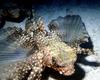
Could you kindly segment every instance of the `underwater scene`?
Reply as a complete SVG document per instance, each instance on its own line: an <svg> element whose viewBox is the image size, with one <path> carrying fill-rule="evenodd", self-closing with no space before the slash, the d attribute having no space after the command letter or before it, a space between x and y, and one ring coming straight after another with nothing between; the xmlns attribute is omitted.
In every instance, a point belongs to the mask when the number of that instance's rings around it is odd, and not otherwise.
<svg viewBox="0 0 100 80"><path fill-rule="evenodd" d="M0 80L100 80L100 1L98 0L0 0Z"/></svg>

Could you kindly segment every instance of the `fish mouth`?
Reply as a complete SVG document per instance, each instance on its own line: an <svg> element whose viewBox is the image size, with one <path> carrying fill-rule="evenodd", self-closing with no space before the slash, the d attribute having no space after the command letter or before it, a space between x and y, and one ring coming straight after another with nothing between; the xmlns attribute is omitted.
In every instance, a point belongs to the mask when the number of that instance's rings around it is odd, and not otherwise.
<svg viewBox="0 0 100 80"><path fill-rule="evenodd" d="M61 67L55 67L54 69L60 73L62 75L69 76L73 74L75 72L74 65L70 64L69 65Z"/></svg>

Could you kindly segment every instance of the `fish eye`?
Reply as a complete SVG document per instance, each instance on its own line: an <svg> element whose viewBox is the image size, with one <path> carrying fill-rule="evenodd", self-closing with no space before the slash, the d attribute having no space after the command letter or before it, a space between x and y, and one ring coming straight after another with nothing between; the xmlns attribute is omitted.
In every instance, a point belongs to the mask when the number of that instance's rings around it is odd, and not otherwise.
<svg viewBox="0 0 100 80"><path fill-rule="evenodd" d="M56 58L54 57L52 57L52 64L56 64Z"/></svg>
<svg viewBox="0 0 100 80"><path fill-rule="evenodd" d="M62 63L58 63L59 59L58 61L55 57L52 57L52 62L53 66L58 67L64 67L64 64Z"/></svg>
<svg viewBox="0 0 100 80"><path fill-rule="evenodd" d="M52 62L53 66L58 67L60 67L57 62L57 59L54 57L52 57Z"/></svg>

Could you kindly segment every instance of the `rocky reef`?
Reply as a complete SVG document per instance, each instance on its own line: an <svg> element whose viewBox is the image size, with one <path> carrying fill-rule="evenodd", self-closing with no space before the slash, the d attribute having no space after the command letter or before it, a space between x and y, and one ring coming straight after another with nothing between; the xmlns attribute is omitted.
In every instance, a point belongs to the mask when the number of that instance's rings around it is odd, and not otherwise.
<svg viewBox="0 0 100 80"><path fill-rule="evenodd" d="M29 1L29 3L25 2L27 1L19 0L14 0L16 1L8 0L10 1L5 0L1 0L0 3L0 30L3 26L4 27L6 21L9 21L19 23L23 21L24 19L30 17L28 18L32 18L32 4L30 0Z"/></svg>

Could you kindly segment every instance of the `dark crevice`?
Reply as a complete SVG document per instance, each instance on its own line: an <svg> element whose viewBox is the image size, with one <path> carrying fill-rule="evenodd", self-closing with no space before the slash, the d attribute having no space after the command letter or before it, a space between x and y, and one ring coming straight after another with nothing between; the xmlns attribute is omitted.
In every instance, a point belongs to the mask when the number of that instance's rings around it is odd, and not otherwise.
<svg viewBox="0 0 100 80"><path fill-rule="evenodd" d="M32 69L27 72L29 73L24 74L25 77L21 80L27 80L32 70Z"/></svg>

